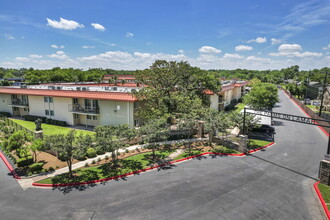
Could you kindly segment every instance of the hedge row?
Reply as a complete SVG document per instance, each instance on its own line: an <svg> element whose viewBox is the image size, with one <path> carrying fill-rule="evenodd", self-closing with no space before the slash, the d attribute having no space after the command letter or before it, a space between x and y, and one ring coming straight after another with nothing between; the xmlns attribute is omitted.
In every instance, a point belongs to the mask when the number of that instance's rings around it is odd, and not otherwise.
<svg viewBox="0 0 330 220"><path fill-rule="evenodd" d="M7 117L11 117L11 114L7 112L0 112L0 115Z"/></svg>
<svg viewBox="0 0 330 220"><path fill-rule="evenodd" d="M66 121L64 121L56 120L44 117L32 115L27 115L23 116L26 121L30 121L34 122L38 119L40 118L42 121L42 123L50 124L52 125L65 126L67 125Z"/></svg>
<svg viewBox="0 0 330 220"><path fill-rule="evenodd" d="M25 167L30 165L33 164L33 160L32 156L27 156L29 157L21 158L17 159L17 166L20 167Z"/></svg>

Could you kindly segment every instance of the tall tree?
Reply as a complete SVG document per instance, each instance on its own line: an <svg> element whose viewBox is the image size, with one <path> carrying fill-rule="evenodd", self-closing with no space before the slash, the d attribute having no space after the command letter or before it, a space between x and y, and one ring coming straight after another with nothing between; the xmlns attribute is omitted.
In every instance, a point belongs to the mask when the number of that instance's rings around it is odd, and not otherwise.
<svg viewBox="0 0 330 220"><path fill-rule="evenodd" d="M255 85L247 95L245 95L243 99L245 104L246 104L256 109L272 109L279 100L278 95L278 90L276 86L272 84L266 83L260 83Z"/></svg>
<svg viewBox="0 0 330 220"><path fill-rule="evenodd" d="M141 108L138 112L139 116L147 119L163 117L164 115L171 116L175 115L177 113L187 113L191 111L191 107L196 105L196 103L204 104L209 104L208 100L204 94L205 90L210 90L214 92L219 92L221 88L221 84L219 80L214 77L214 75L195 67L190 66L187 62L176 62L174 61L168 62L164 60L155 61L150 68L142 71L137 71L135 75L138 81L148 86L136 93L135 94L140 101L144 102L144 108Z"/></svg>

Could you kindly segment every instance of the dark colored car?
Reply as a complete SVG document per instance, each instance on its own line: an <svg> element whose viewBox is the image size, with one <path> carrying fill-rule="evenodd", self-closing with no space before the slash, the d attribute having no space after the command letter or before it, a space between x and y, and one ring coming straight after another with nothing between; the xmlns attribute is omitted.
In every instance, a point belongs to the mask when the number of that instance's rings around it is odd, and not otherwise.
<svg viewBox="0 0 330 220"><path fill-rule="evenodd" d="M275 128L269 125L262 125L259 127L255 127L257 128L252 129L252 131L262 132L269 133L273 133L275 132Z"/></svg>

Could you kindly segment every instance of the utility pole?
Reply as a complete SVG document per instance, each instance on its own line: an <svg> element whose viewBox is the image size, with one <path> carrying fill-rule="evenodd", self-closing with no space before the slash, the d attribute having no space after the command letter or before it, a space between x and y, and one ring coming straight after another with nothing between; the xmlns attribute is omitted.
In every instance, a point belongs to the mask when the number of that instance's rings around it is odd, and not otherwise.
<svg viewBox="0 0 330 220"><path fill-rule="evenodd" d="M323 104L324 97L324 93L327 83L328 70L327 72L326 70L325 75L324 81L323 83L323 87L321 99L321 103L319 112L319 116L321 116Z"/></svg>

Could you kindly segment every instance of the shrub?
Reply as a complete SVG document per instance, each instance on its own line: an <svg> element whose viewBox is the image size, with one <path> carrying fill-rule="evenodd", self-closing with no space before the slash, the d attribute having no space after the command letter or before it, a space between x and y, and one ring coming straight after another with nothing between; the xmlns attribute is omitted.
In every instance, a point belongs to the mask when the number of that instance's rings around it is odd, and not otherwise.
<svg viewBox="0 0 330 220"><path fill-rule="evenodd" d="M32 121L33 122L40 118L42 121L42 123L46 123L45 122L47 118L45 117L38 116L34 115L27 115L23 116L26 121Z"/></svg>
<svg viewBox="0 0 330 220"><path fill-rule="evenodd" d="M33 164L33 160L32 156L29 156L25 158L21 158L17 159L17 166L19 167L23 167Z"/></svg>
<svg viewBox="0 0 330 220"><path fill-rule="evenodd" d="M52 119L48 118L44 121L46 122L44 123L51 124Z"/></svg>
<svg viewBox="0 0 330 220"><path fill-rule="evenodd" d="M109 160L109 156L107 154L105 157L105 160Z"/></svg>
<svg viewBox="0 0 330 220"><path fill-rule="evenodd" d="M86 154L88 158L92 158L96 156L96 152L94 148L88 148Z"/></svg>
<svg viewBox="0 0 330 220"><path fill-rule="evenodd" d="M35 163L31 165L30 164L29 168L32 173L38 173L42 171L42 168L44 164L42 163Z"/></svg>
<svg viewBox="0 0 330 220"><path fill-rule="evenodd" d="M96 163L94 159L91 163L91 164L95 164Z"/></svg>
<svg viewBox="0 0 330 220"><path fill-rule="evenodd" d="M58 167L60 166L56 166L56 169L60 168Z"/></svg>
<svg viewBox="0 0 330 220"><path fill-rule="evenodd" d="M98 158L97 162L101 162L101 158Z"/></svg>
<svg viewBox="0 0 330 220"><path fill-rule="evenodd" d="M11 117L11 114L7 112L0 112L0 115L7 117Z"/></svg>
<svg viewBox="0 0 330 220"><path fill-rule="evenodd" d="M105 152L103 149L99 148L97 148L96 153L97 155L101 155L106 153Z"/></svg>
<svg viewBox="0 0 330 220"><path fill-rule="evenodd" d="M48 170L48 172L54 172L56 170L52 167L49 167Z"/></svg>
<svg viewBox="0 0 330 220"><path fill-rule="evenodd" d="M129 150L127 149L126 148L125 153L129 153Z"/></svg>
<svg viewBox="0 0 330 220"><path fill-rule="evenodd" d="M85 163L85 167L89 167L89 164L87 163Z"/></svg>

